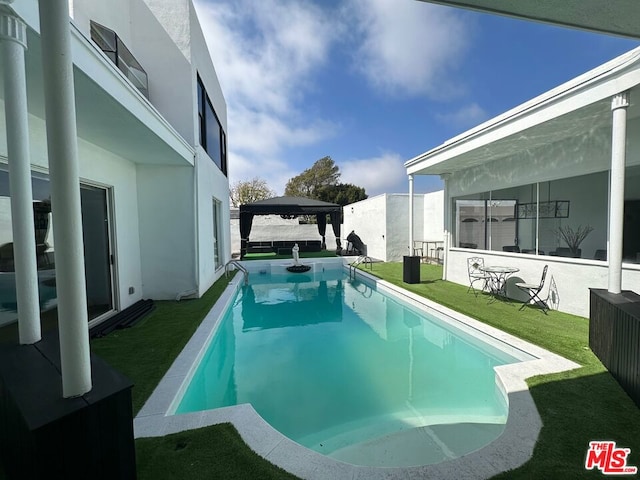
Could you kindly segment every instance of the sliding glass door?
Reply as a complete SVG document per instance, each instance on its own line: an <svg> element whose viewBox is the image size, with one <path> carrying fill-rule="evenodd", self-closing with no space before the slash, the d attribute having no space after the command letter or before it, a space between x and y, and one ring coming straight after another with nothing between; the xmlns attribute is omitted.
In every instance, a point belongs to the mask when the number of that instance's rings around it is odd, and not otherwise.
<svg viewBox="0 0 640 480"><path fill-rule="evenodd" d="M95 320L114 309L114 301L110 219L109 213L110 193L108 189L81 184L81 205L88 312L89 321ZM40 307L44 321L56 319L57 300L54 228L51 212L50 187L48 175L34 172L32 178L34 221ZM0 164L0 326L18 320L15 286L15 270L14 266L9 185L7 167Z"/></svg>

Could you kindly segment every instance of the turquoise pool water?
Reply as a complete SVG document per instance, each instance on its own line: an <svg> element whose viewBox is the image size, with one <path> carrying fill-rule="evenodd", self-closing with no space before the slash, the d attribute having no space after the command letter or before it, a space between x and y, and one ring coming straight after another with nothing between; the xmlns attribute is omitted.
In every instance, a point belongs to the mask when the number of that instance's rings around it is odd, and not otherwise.
<svg viewBox="0 0 640 480"><path fill-rule="evenodd" d="M287 437L313 450L353 464L399 466L435 463L478 449L495 439L502 432L508 413L504 395L497 389L493 367L522 360L453 326L451 322L410 306L399 299L378 291L376 285L349 279L341 269L305 274L250 274L250 284L239 289L177 407L176 414L246 403L250 403L263 418Z"/></svg>

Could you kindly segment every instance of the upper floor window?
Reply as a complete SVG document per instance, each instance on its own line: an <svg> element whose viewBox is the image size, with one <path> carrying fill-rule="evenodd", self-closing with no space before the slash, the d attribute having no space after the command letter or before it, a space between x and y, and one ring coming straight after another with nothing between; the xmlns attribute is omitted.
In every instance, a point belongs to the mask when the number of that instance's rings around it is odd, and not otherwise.
<svg viewBox="0 0 640 480"><path fill-rule="evenodd" d="M226 136L224 131L217 116L200 77L198 77L197 82L198 109L199 129L199 139L201 145L221 171L226 175L227 171Z"/></svg>
<svg viewBox="0 0 640 480"><path fill-rule="evenodd" d="M93 21L90 21L91 38L119 69L147 99L149 98L148 85L148 78L146 73L142 67L115 32Z"/></svg>

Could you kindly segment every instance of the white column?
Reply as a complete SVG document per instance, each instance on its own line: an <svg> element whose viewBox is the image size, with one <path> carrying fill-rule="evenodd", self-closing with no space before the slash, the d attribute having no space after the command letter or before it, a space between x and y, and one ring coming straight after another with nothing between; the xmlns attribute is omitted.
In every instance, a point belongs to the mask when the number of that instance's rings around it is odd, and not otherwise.
<svg viewBox="0 0 640 480"><path fill-rule="evenodd" d="M63 397L79 396L91 390L91 371L89 349L88 324L81 217L74 88L68 0L40 0L39 4L46 119L46 125L54 232L58 313L63 391Z"/></svg>
<svg viewBox="0 0 640 480"><path fill-rule="evenodd" d="M414 188L414 178L412 174L408 174L409 184L409 255L411 256L415 254L413 249L414 243L414 221L413 210Z"/></svg>
<svg viewBox="0 0 640 480"><path fill-rule="evenodd" d="M441 174L440 177L444 182L443 195L443 211L444 219L443 217L444 239L444 251L442 280L447 280L448 257L451 244L452 217L451 212L451 200L449 196L448 182L449 174Z"/></svg>
<svg viewBox="0 0 640 480"><path fill-rule="evenodd" d="M7 143L13 238L13 248L19 335L19 344L32 344L41 340L40 311L39 304L37 266L31 179L26 81L24 52L26 48L26 26L22 20L10 14L0 12L0 40L2 56Z"/></svg>
<svg viewBox="0 0 640 480"><path fill-rule="evenodd" d="M629 104L629 92L624 92L613 96L612 101L612 142L610 188L609 234L608 269L609 274L608 283L608 292L617 294L621 292L622 272L623 229L624 219L624 194L625 172L626 142L626 130L627 108Z"/></svg>

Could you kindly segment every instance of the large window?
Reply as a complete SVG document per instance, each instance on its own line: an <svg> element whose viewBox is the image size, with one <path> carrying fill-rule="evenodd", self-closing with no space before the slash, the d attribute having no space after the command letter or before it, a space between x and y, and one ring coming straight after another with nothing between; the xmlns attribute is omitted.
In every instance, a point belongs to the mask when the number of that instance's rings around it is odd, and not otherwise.
<svg viewBox="0 0 640 480"><path fill-rule="evenodd" d="M226 136L200 77L197 78L198 111L200 142L201 145L221 171L226 175L227 171L226 144Z"/></svg>
<svg viewBox="0 0 640 480"><path fill-rule="evenodd" d="M148 78L145 71L130 51L114 31L103 26L94 21L90 21L91 38L119 69L147 99L149 98L148 83Z"/></svg>
<svg viewBox="0 0 640 480"><path fill-rule="evenodd" d="M608 171L586 175L526 185L454 198L454 245L458 247L543 255L553 255L601 260L606 260L608 217ZM579 244L571 244L566 240L581 233L584 237ZM630 199L638 194L630 190L625 196ZM632 179L633 169L627 168L627 175ZM626 261L631 261L631 253L625 253ZM629 252L634 248L629 246Z"/></svg>

